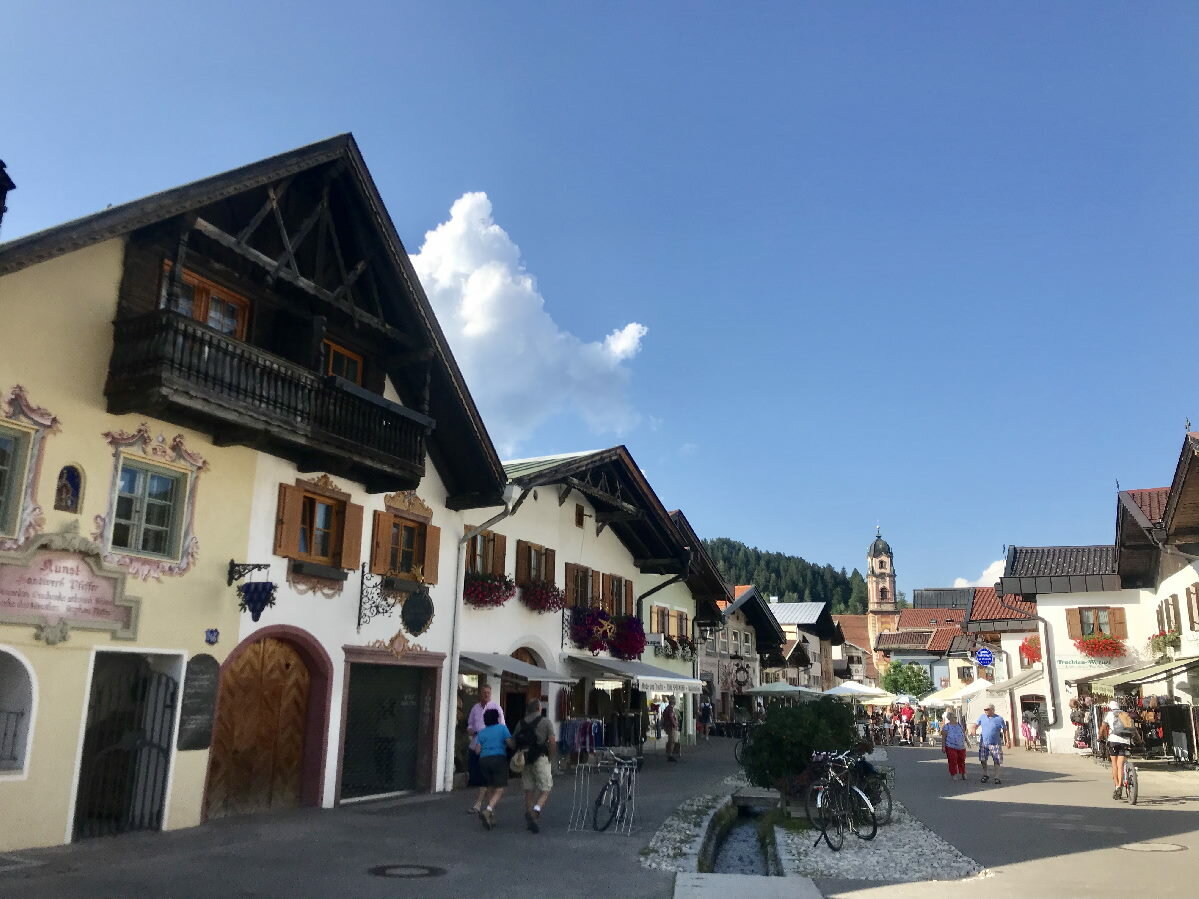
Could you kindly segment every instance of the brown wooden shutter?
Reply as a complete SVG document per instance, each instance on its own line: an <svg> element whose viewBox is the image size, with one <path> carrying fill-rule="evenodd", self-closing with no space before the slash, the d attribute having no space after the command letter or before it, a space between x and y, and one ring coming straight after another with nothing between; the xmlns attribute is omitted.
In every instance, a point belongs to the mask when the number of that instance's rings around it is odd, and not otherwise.
<svg viewBox="0 0 1199 899"><path fill-rule="evenodd" d="M1199 587L1194 586L1187 588L1188 611L1189 627L1191 631L1199 630Z"/></svg>
<svg viewBox="0 0 1199 899"><path fill-rule="evenodd" d="M633 584L631 580L626 579L624 583L625 588L624 592L625 614L630 615L635 615L635 602L633 588Z"/></svg>
<svg viewBox="0 0 1199 899"><path fill-rule="evenodd" d="M360 505L346 502L343 512L343 521L342 538L340 554L340 567L344 569L357 569L361 563L361 549L364 519L364 508Z"/></svg>
<svg viewBox="0 0 1199 899"><path fill-rule="evenodd" d="M597 570L591 570L590 575L591 602L590 603L591 607L602 606L602 588L601 573Z"/></svg>
<svg viewBox="0 0 1199 899"><path fill-rule="evenodd" d="M689 622L688 615L684 612L679 612L679 625L680 631L679 636L685 638L690 637L689 628Z"/></svg>
<svg viewBox="0 0 1199 899"><path fill-rule="evenodd" d="M1127 632L1125 610L1123 607L1108 607L1108 616L1109 626L1112 633L1109 635L1117 639L1123 639L1127 638Z"/></svg>
<svg viewBox="0 0 1199 899"><path fill-rule="evenodd" d="M494 534L493 557L492 574L501 575L505 574L506 560L506 537L501 534Z"/></svg>
<svg viewBox="0 0 1199 899"><path fill-rule="evenodd" d="M556 555L554 550L546 548L545 553L544 564L545 574L545 578L548 583L553 585L557 585L556 574Z"/></svg>
<svg viewBox="0 0 1199 899"><path fill-rule="evenodd" d="M393 516L387 512L376 510L373 514L373 531L370 564L371 573L383 574L387 572L390 561L390 534Z"/></svg>
<svg viewBox="0 0 1199 899"><path fill-rule="evenodd" d="M1170 607L1172 611L1171 630L1176 630L1181 632L1181 617L1179 603L1179 599L1177 594L1172 594L1169 599Z"/></svg>
<svg viewBox="0 0 1199 899"><path fill-rule="evenodd" d="M606 573L601 575L601 587L602 607L612 615L615 611L612 607L612 576Z"/></svg>
<svg viewBox="0 0 1199 899"><path fill-rule="evenodd" d="M1080 609L1076 608L1066 609L1067 630L1069 639L1078 639L1082 637L1082 631L1081 614Z"/></svg>
<svg viewBox="0 0 1199 899"><path fill-rule="evenodd" d="M523 540L516 540L515 580L518 585L524 585L528 583L530 579L531 560L530 557L531 548L529 543Z"/></svg>
<svg viewBox="0 0 1199 899"><path fill-rule="evenodd" d="M298 557L303 497L303 491L295 486L282 483L279 486L274 550L274 554L289 558Z"/></svg>
<svg viewBox="0 0 1199 899"><path fill-rule="evenodd" d="M440 528L429 524L426 527L424 551L424 562L422 572L422 576L425 583L434 585L438 582L440 546Z"/></svg>
<svg viewBox="0 0 1199 899"><path fill-rule="evenodd" d="M565 563L565 582L564 589L566 606L571 607L576 606L578 601L577 592L577 580L575 574L577 566L573 563Z"/></svg>
<svg viewBox="0 0 1199 899"><path fill-rule="evenodd" d="M1165 630L1166 627L1164 603L1159 603L1156 612L1157 622L1159 631Z"/></svg>

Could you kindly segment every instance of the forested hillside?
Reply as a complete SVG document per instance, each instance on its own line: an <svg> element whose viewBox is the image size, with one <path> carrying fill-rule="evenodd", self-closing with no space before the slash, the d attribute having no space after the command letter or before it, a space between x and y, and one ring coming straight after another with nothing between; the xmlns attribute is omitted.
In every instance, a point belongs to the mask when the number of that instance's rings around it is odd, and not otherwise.
<svg viewBox="0 0 1199 899"><path fill-rule="evenodd" d="M856 568L848 574L844 568L838 570L829 565L816 566L799 557L776 552L766 552L729 538L715 538L703 542L729 584L753 584L763 596L778 596L781 602L831 602L833 614L861 614L867 610L867 590L864 577Z"/></svg>

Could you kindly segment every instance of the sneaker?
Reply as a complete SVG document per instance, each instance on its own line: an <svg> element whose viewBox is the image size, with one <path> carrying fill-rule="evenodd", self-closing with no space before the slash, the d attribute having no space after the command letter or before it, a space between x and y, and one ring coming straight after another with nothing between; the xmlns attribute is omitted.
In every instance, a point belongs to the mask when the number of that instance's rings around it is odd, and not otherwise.
<svg viewBox="0 0 1199 899"><path fill-rule="evenodd" d="M528 825L530 830L534 833L539 833L540 828L539 825L540 812L535 810L528 815Z"/></svg>
<svg viewBox="0 0 1199 899"><path fill-rule="evenodd" d="M482 810L480 805L474 805L467 810L467 814L479 815Z"/></svg>
<svg viewBox="0 0 1199 899"><path fill-rule="evenodd" d="M996 785L999 785L1001 782L999 778L995 778L992 782Z"/></svg>
<svg viewBox="0 0 1199 899"><path fill-rule="evenodd" d="M1114 800L1118 800L1122 799L1122 787L1117 787L1113 792L1112 797Z"/></svg>
<svg viewBox="0 0 1199 899"><path fill-rule="evenodd" d="M490 830L494 827L494 814L492 810L484 809L479 811L478 816L485 829Z"/></svg>
<svg viewBox="0 0 1199 899"><path fill-rule="evenodd" d="M981 778L981 782L986 784L989 780L989 776L984 774Z"/></svg>

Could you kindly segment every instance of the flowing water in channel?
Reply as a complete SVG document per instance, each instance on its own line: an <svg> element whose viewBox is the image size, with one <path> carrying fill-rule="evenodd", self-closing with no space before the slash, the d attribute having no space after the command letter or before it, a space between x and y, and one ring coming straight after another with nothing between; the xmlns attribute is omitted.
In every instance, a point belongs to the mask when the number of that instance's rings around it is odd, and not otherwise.
<svg viewBox="0 0 1199 899"><path fill-rule="evenodd" d="M732 874L768 875L768 869L757 831L758 815L755 811L741 808L739 817L720 844L713 865L714 873Z"/></svg>

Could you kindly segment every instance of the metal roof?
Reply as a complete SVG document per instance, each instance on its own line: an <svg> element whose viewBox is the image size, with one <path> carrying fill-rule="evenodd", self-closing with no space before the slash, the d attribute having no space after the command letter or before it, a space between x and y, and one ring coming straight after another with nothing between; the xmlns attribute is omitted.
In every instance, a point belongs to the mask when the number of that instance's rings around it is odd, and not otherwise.
<svg viewBox="0 0 1199 899"><path fill-rule="evenodd" d="M577 459L597 454L603 450L589 450L591 451L576 452L513 460L502 462L504 471L509 479L516 480L544 470L552 468L566 460Z"/></svg>
<svg viewBox="0 0 1199 899"><path fill-rule="evenodd" d="M913 591L912 605L916 609L966 609L973 596L973 587L963 588L921 588Z"/></svg>
<svg viewBox="0 0 1199 899"><path fill-rule="evenodd" d="M1115 545L1080 546L1012 547L1003 576L1010 577L1039 577L1116 574L1117 568L1117 554Z"/></svg>
<svg viewBox="0 0 1199 899"><path fill-rule="evenodd" d="M827 604L818 602L810 603L769 603L769 609L778 623L784 625L811 625L816 623Z"/></svg>

